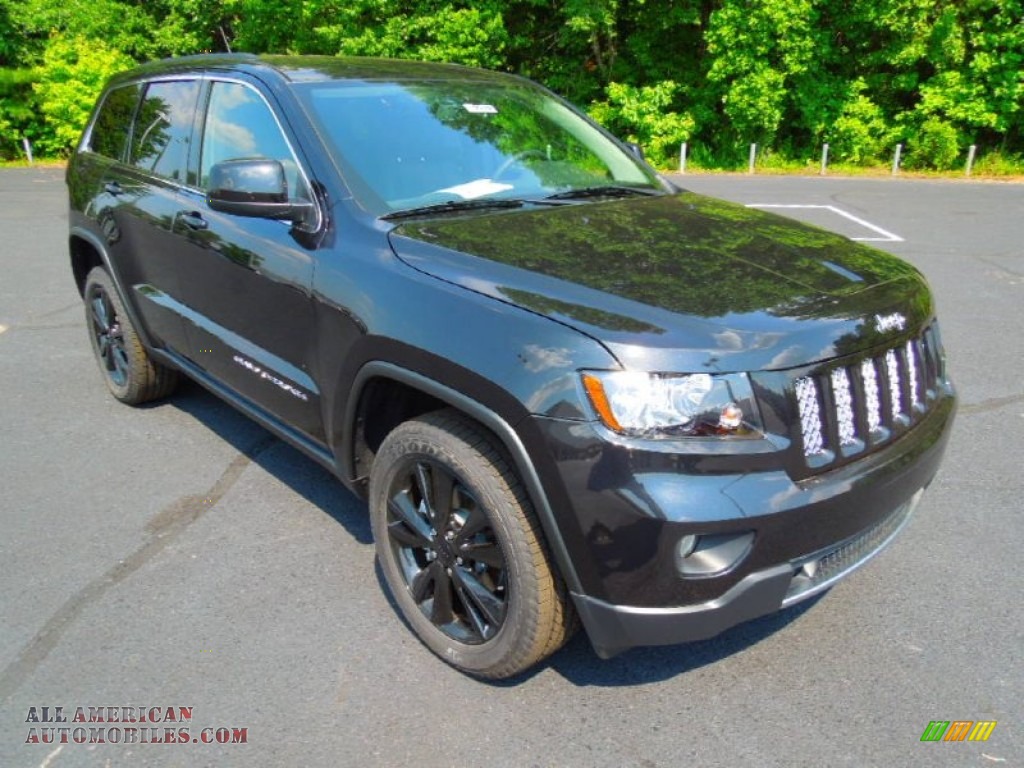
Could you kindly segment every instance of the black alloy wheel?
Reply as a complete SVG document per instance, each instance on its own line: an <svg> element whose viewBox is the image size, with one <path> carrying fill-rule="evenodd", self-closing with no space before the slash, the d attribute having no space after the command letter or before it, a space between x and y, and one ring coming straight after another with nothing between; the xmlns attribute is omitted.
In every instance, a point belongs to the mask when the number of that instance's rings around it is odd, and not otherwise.
<svg viewBox="0 0 1024 768"><path fill-rule="evenodd" d="M395 476L389 492L387 529L391 547L413 599L432 624L454 640L471 645L482 643L494 637L504 623L507 611L507 565L496 535L479 503L450 469L435 460L410 460Z"/></svg>
<svg viewBox="0 0 1024 768"><path fill-rule="evenodd" d="M94 343L98 360L106 375L115 386L122 387L127 383L129 364L122 326L115 308L103 285L94 282L86 299L89 308Z"/></svg>

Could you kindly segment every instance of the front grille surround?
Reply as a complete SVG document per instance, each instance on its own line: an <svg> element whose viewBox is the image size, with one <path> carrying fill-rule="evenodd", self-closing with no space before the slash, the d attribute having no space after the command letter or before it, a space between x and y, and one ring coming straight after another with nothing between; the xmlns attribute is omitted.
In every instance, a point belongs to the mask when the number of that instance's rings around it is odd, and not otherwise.
<svg viewBox="0 0 1024 768"><path fill-rule="evenodd" d="M943 356L937 328L934 324L917 336L856 355L829 362L797 374L792 389L799 426L797 443L802 449L802 458L807 470L812 473L837 467L885 445L921 420L936 404L945 385Z"/></svg>

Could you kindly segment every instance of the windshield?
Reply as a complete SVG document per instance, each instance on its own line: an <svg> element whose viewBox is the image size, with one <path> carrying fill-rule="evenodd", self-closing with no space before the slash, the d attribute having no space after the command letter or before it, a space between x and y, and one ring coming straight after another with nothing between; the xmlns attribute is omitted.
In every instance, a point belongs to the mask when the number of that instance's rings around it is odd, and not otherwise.
<svg viewBox="0 0 1024 768"><path fill-rule="evenodd" d="M306 84L298 87L357 198L379 215L452 201L492 199L539 199L558 193L604 186L661 189L655 177L605 135L556 98L530 84L453 81L397 83L337 82Z"/></svg>

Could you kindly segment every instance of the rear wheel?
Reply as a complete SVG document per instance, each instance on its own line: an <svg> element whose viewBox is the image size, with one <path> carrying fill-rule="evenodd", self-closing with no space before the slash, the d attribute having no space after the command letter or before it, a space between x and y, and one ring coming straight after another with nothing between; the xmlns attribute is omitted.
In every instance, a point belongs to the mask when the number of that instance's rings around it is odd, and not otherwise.
<svg viewBox="0 0 1024 768"><path fill-rule="evenodd" d="M573 616L562 583L552 569L538 523L519 480L486 432L453 411L441 411L404 423L387 436L377 454L371 475L370 506L376 547L383 574L405 618L426 645L450 664L481 677L504 678L526 669L561 647L573 629Z"/></svg>
<svg viewBox="0 0 1024 768"><path fill-rule="evenodd" d="M108 273L101 267L95 267L88 274L84 289L85 312L93 350L107 386L116 399L127 404L136 405L168 395L174 389L178 377L176 372L151 360L140 340Z"/></svg>

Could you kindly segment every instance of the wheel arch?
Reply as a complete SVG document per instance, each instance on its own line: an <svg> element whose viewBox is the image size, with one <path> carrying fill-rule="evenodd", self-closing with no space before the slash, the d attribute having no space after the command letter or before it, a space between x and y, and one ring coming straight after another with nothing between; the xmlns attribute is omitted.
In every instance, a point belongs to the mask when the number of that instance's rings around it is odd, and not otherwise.
<svg viewBox="0 0 1024 768"><path fill-rule="evenodd" d="M153 348L147 328L137 313L132 299L101 240L91 231L82 227L74 226L70 229L68 244L71 269L80 296L84 296L85 282L90 271L97 266L103 267L109 275L129 317L144 346L148 349Z"/></svg>
<svg viewBox="0 0 1024 768"><path fill-rule="evenodd" d="M512 424L491 407L447 385L413 370L386 361L370 361L361 367L353 382L345 416L347 440L343 443L339 466L358 488L369 472L376 448L391 430L404 421L443 407L455 409L487 431L495 440L519 475L539 519L555 563L570 592L582 592L580 581L539 474L522 439ZM369 417L371 413L376 414L372 422Z"/></svg>
<svg viewBox="0 0 1024 768"><path fill-rule="evenodd" d="M91 269L97 266L102 266L113 276L104 250L95 238L86 230L72 229L69 235L69 256L74 280L80 296L83 296L86 279Z"/></svg>

